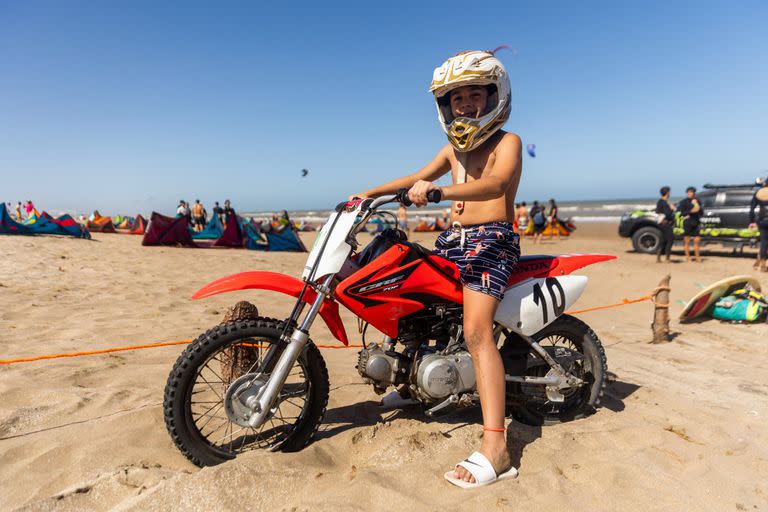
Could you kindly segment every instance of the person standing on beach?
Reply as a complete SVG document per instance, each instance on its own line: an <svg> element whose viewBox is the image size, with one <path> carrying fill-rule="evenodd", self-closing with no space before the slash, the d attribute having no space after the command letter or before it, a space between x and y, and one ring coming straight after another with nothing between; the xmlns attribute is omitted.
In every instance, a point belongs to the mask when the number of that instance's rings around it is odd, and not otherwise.
<svg viewBox="0 0 768 512"><path fill-rule="evenodd" d="M760 246L757 258L753 268L759 269L764 272L768 272L768 177L766 177L762 187L756 191L751 201L749 217L749 225L750 229L759 229L760 237ZM754 211L758 209L757 215Z"/></svg>
<svg viewBox="0 0 768 512"><path fill-rule="evenodd" d="M558 208L555 199L551 198L549 201L549 213L548 220L551 231L549 236L550 240L555 234L559 242L560 238L560 222L558 216Z"/></svg>
<svg viewBox="0 0 768 512"><path fill-rule="evenodd" d="M203 229L205 224L204 209L198 198L196 201L192 208L191 212L192 216L192 221L193 229L197 232L201 232Z"/></svg>
<svg viewBox="0 0 768 512"><path fill-rule="evenodd" d="M182 200L180 200L179 204L176 211L176 216L177 218L182 217L185 215L185 202Z"/></svg>
<svg viewBox="0 0 768 512"><path fill-rule="evenodd" d="M15 210L16 218L17 222L22 220L22 205L20 201L18 201Z"/></svg>
<svg viewBox="0 0 768 512"><path fill-rule="evenodd" d="M657 262L661 262L662 252L666 257L666 261L671 261L671 252L674 241L674 232L673 232L675 216L675 207L669 202L670 192L670 187L665 186L660 189L660 198L657 203L655 211L659 217L658 223L662 234L662 238L659 244L657 255Z"/></svg>
<svg viewBox="0 0 768 512"><path fill-rule="evenodd" d="M538 201L534 201L530 213L530 220L533 224L533 245L540 243L542 238L544 229L546 228L547 222L545 211Z"/></svg>
<svg viewBox="0 0 768 512"><path fill-rule="evenodd" d="M27 200L24 205L24 209L26 213L26 217L29 218L31 214L34 209L34 206L31 200Z"/></svg>
<svg viewBox="0 0 768 512"><path fill-rule="evenodd" d="M213 214L213 216L217 216L219 220L219 221L222 225L224 221L223 216L223 210L220 205L218 201L216 201L212 210Z"/></svg>
<svg viewBox="0 0 768 512"><path fill-rule="evenodd" d="M699 200L695 196L696 192L696 188L691 186L686 189L686 198L681 201L678 205L678 209L683 217L684 241L684 251L686 261L691 261L689 251L689 246L691 239L693 239L695 260L697 262L701 262L700 251L700 219L703 213Z"/></svg>
<svg viewBox="0 0 768 512"><path fill-rule="evenodd" d="M407 211L405 205L400 205L397 215L398 221L398 228L406 232L407 233L411 233L408 226L407 215Z"/></svg>
<svg viewBox="0 0 768 512"><path fill-rule="evenodd" d="M442 198L453 201L452 216L453 226L438 237L434 252L457 265L463 287L464 307L463 335L474 365L484 424L480 450L445 474L445 479L459 487L477 486L516 476L506 445L504 368L493 334L493 318L504 293L507 281L518 261L520 253L519 236L513 231L514 201L522 170L520 136L500 130L509 117L511 96L508 76L501 62L489 51L468 51L453 56L435 70L430 90L434 95L441 126L449 140L433 160L419 171L350 197L378 197L407 187L409 199L417 206L426 206L428 191L441 191ZM450 171L454 184L440 187L432 182Z"/></svg>
<svg viewBox="0 0 768 512"><path fill-rule="evenodd" d="M525 236L525 232L528 226L529 220L529 215L526 202L522 202L517 209L517 216L519 232L520 236L523 237Z"/></svg>

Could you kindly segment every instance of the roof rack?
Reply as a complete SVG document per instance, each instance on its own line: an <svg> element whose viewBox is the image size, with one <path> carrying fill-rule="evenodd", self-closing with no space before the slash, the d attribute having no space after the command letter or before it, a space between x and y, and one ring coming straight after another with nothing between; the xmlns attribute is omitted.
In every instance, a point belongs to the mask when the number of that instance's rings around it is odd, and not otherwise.
<svg viewBox="0 0 768 512"><path fill-rule="evenodd" d="M733 188L753 188L762 186L756 182L751 184L733 184L729 185L719 184L714 184L708 183L703 185L703 189L710 189Z"/></svg>

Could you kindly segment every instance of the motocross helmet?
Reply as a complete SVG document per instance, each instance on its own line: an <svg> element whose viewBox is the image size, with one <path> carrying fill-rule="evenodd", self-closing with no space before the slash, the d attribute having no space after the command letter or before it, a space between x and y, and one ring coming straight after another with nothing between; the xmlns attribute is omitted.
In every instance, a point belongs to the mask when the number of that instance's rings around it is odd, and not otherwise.
<svg viewBox="0 0 768 512"><path fill-rule="evenodd" d="M474 50L460 53L450 58L439 67L435 69L429 91L434 94L440 124L452 146L459 152L468 152L478 147L506 123L509 117L511 102L511 90L508 75L503 65L491 52ZM486 86L488 90L488 99L485 111L475 118L453 116L450 102L450 91L466 85L475 85Z"/></svg>

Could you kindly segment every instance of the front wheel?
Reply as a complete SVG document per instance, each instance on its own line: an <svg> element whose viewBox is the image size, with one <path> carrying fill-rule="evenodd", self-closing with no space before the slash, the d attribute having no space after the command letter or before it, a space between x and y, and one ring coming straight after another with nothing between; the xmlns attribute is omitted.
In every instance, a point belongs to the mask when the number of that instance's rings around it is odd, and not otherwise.
<svg viewBox="0 0 768 512"><path fill-rule="evenodd" d="M307 445L319 427L327 405L329 390L328 372L320 352L310 339L290 372L275 404L270 418L258 428L240 425L232 421L225 402L230 385L245 374L257 371L269 347L279 343L284 323L265 317L224 323L199 336L178 358L168 378L164 396L164 416L167 429L177 447L190 461L199 466L215 465L233 458L238 454L256 448L279 449L285 451L297 451Z"/></svg>
<svg viewBox="0 0 768 512"><path fill-rule="evenodd" d="M567 371L584 381L583 385L566 389L560 391L564 399L560 402L550 400L542 385L516 384L513 393L521 398L523 403L513 409L512 414L515 419L529 425L550 425L582 418L594 412L604 394L607 372L607 362L604 350L597 336L588 325L576 318L565 314L531 337L556 358ZM532 352L529 356L525 375L535 377L544 377L551 368ZM568 362L557 357L558 352L566 354ZM557 350L561 347L566 350Z"/></svg>

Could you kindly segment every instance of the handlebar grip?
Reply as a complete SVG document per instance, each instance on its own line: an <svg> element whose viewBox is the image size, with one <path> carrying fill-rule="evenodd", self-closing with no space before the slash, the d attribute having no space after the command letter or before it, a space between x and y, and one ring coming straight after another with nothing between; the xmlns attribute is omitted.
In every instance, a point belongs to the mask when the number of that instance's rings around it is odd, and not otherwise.
<svg viewBox="0 0 768 512"><path fill-rule="evenodd" d="M432 203L437 203L441 202L442 198L442 191L440 190L430 190L427 194L427 200Z"/></svg>
<svg viewBox="0 0 768 512"><path fill-rule="evenodd" d="M408 194L408 190L404 188L402 188L398 191L397 196L397 201L404 205L405 207L409 207L413 204L411 200L409 199Z"/></svg>

